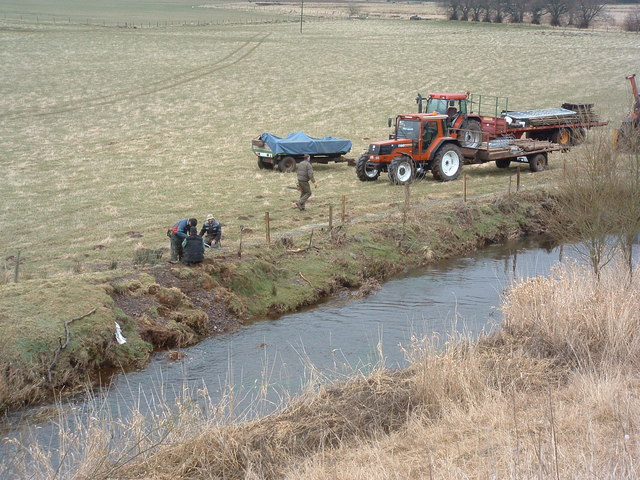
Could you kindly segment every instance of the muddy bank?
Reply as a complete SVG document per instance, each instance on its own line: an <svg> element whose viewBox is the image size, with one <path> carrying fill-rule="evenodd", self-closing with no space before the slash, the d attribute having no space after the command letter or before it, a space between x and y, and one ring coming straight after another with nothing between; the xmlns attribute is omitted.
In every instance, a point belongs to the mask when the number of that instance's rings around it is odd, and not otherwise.
<svg viewBox="0 0 640 480"><path fill-rule="evenodd" d="M169 350L170 358L179 357L173 350L196 343L209 336L232 331L248 320L276 316L315 304L345 289L358 290L364 294L389 277L440 259L465 255L486 245L533 234L543 234L554 203L547 193L539 191L489 198L474 202L453 202L425 205L372 222L355 222L329 231L325 228L279 239L272 248L253 246L244 249L241 257L235 252L220 252L194 268L166 263L138 266L125 272L76 279L68 295L81 297L83 301L69 305L46 334L37 331L40 326L34 325L31 332L19 332L15 335L31 334L39 338L38 346L29 345L29 351L38 350L38 356L30 355L31 361L21 364L10 357L2 360L4 370L10 372L0 385L0 408L11 408L44 401L54 393L74 391L88 383L94 383L104 371L123 371L143 366L152 350ZM70 324L71 340L52 365L51 358L57 347L65 319L73 317L100 304L97 313ZM120 323L128 343L118 346L113 334L114 321ZM13 357L24 356L25 351L17 350ZM18 285L22 289L30 289L29 285Z"/></svg>

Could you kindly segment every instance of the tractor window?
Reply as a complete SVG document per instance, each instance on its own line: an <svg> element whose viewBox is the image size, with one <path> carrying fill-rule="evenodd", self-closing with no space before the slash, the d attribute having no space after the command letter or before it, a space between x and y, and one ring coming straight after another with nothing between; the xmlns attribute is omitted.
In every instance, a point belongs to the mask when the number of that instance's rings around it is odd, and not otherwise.
<svg viewBox="0 0 640 480"><path fill-rule="evenodd" d="M397 131L396 138L400 139L405 138L414 140L418 140L420 133L420 122L413 120L399 120L397 126Z"/></svg>
<svg viewBox="0 0 640 480"><path fill-rule="evenodd" d="M446 114L448 107L448 100L444 99L439 99L429 98L426 109L426 113L432 113L434 112L442 114Z"/></svg>
<svg viewBox="0 0 640 480"><path fill-rule="evenodd" d="M429 146L434 139L437 135L437 124L433 122L429 122L424 125L423 136L422 151L426 151Z"/></svg>

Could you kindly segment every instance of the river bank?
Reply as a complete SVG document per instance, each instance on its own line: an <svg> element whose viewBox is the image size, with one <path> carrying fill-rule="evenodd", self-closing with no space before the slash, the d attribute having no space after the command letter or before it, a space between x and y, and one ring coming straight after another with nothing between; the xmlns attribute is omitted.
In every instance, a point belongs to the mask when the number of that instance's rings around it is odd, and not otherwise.
<svg viewBox="0 0 640 480"><path fill-rule="evenodd" d="M253 246L243 248L241 256L231 249L207 258L204 264L193 268L163 262L133 266L126 270L109 270L59 279L33 280L2 286L0 301L8 315L0 317L0 323L5 333L0 361L6 374L0 383L0 408L9 409L46 401L52 394L71 393L91 383L109 381L104 373L142 367L151 351L161 349L179 358L178 348L194 344L208 336L234 330L248 320L276 316L315 304L340 291L348 290L364 296L380 282L407 269L422 266L440 259L463 255L488 244L544 232L553 203L553 197L542 189L511 195L488 196L471 202L443 202L413 206L397 213L367 221L363 219L329 230L326 226L281 237L272 248ZM128 342L122 346L114 338L115 321L120 325Z"/></svg>

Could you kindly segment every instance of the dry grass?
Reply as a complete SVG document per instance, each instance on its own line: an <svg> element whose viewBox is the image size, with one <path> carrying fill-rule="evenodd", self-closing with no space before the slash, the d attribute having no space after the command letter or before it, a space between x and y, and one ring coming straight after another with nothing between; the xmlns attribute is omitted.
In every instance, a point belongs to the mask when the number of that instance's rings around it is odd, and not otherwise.
<svg viewBox="0 0 640 480"><path fill-rule="evenodd" d="M428 338L415 343L409 368L395 372L380 367L368 376L358 376L337 384L311 387L278 412L257 421L230 416L232 394L221 405L202 408L206 392L186 392L177 409L168 409L146 421L135 414L129 423L115 422L123 435L109 461L105 461L112 433L95 425L73 436L84 456L74 457L72 478L183 479L329 479L574 478L629 479L638 477L640 399L636 375L640 344L636 338L640 279L628 277L624 268L605 268L599 281L589 270L571 264L558 267L551 277L529 279L516 284L506 294L503 309L506 317L504 330L473 344L462 337L450 338L444 349L436 349ZM43 469L39 478L54 478Z"/></svg>

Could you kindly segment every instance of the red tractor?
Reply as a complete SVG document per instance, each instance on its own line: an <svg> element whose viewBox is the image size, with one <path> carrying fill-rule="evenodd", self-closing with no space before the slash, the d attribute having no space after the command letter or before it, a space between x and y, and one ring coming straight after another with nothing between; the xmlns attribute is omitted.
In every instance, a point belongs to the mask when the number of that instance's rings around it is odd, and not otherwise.
<svg viewBox="0 0 640 480"><path fill-rule="evenodd" d="M390 179L395 184L403 184L411 182L417 176L423 176L429 169L436 179L442 181L454 180L459 176L464 162L459 140L450 133L450 117L436 113L420 113L416 114L404 114L396 117L394 132L389 140L371 143L368 152L360 156L356 164L356 174L361 181L375 181L383 171L387 171Z"/></svg>
<svg viewBox="0 0 640 480"><path fill-rule="evenodd" d="M477 148L483 140L482 126L482 119L480 115L472 112L471 103L469 96L469 91L465 93L430 93L427 98L426 105L423 105L423 98L419 93L416 99L419 113L435 113L447 115L447 125L450 131L450 136L459 140L461 146L469 148Z"/></svg>

